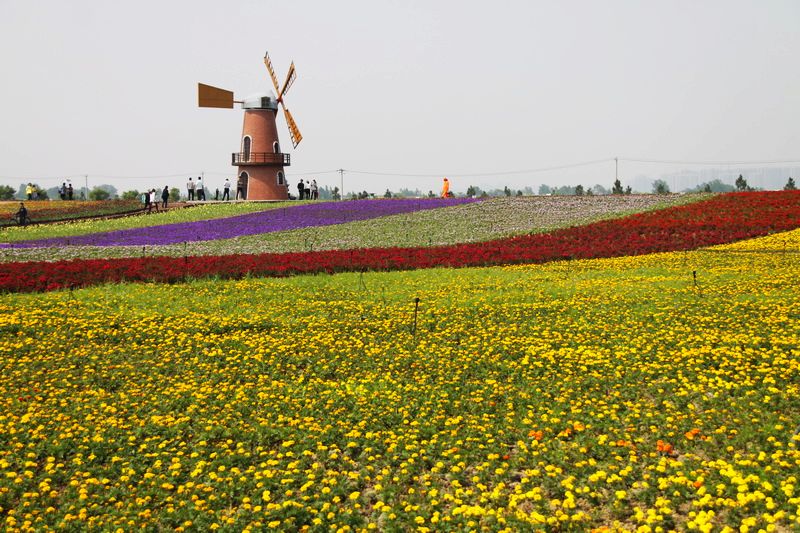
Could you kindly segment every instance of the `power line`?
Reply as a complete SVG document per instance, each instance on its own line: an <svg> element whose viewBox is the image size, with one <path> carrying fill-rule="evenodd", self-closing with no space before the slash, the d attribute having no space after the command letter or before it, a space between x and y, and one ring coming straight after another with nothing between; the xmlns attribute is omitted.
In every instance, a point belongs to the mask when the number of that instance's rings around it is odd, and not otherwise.
<svg viewBox="0 0 800 533"><path fill-rule="evenodd" d="M431 178L444 176L463 177L478 177L529 174L608 163L616 160L620 162L654 164L685 165L709 165L716 166L749 165L800 164L800 158L779 160L723 161L689 161L637 158L605 158L600 159L561 165L542 167L519 170L491 171L475 173L442 172L434 173L419 173L397 172L344 169L334 169L310 172L292 172L286 174L294 176L320 175L338 173L343 170L355 174L394 177L408 177ZM103 179L134 180L150 180L191 176L202 174L209 175L230 175L236 173L229 171L193 171L180 173L143 176L121 176L98 173L74 173L57 176L36 177L26 176L0 176L1 180L44 181L58 181L82 179L88 176L94 180Z"/></svg>
<svg viewBox="0 0 800 533"><path fill-rule="evenodd" d="M667 164L690 165L715 165L719 166L736 165L755 165L778 164L795 164L800 163L800 158L789 160L775 160L753 161L685 161L667 160L647 159L619 158L619 161L645 163Z"/></svg>
<svg viewBox="0 0 800 533"><path fill-rule="evenodd" d="M446 176L463 177L474 177L491 176L535 173L577 167L591 165L613 161L613 158L602 159L563 165L536 168L532 169L503 171L497 172L493 171L477 173L468 173L446 172L426 174L393 173L370 171L346 169L349 173L375 175L395 177L422 177L426 178Z"/></svg>

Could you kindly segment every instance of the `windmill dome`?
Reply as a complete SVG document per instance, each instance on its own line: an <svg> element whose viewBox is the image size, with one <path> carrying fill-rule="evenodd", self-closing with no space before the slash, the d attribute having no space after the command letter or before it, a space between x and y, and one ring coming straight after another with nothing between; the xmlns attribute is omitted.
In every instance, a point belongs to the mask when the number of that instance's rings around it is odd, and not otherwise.
<svg viewBox="0 0 800 533"><path fill-rule="evenodd" d="M271 91L267 93L258 93L244 97L242 105L243 109L268 109L277 111L278 107L277 97Z"/></svg>

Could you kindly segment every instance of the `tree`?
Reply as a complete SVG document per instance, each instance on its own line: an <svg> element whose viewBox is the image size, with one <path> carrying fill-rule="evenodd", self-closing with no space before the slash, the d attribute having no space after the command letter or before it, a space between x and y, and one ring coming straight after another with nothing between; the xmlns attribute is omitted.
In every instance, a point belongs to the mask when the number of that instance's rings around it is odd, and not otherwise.
<svg viewBox="0 0 800 533"><path fill-rule="evenodd" d="M436 196L431 189L430 191L429 189L428 194L428 198L435 198Z"/></svg>
<svg viewBox="0 0 800 533"><path fill-rule="evenodd" d="M512 193L511 194L511 190L507 187L509 186L504 186L503 193L504 193L506 197L510 197Z"/></svg>
<svg viewBox="0 0 800 533"><path fill-rule="evenodd" d="M703 192L708 193L712 193L711 185L708 183L706 183L703 188Z"/></svg>
<svg viewBox="0 0 800 533"><path fill-rule="evenodd" d="M584 187L580 184L576 186L574 190L575 195L579 196L583 196L584 192Z"/></svg>
<svg viewBox="0 0 800 533"><path fill-rule="evenodd" d="M653 182L652 190L654 194L669 194L670 190L668 185L663 179L658 179Z"/></svg>
<svg viewBox="0 0 800 533"><path fill-rule="evenodd" d="M747 191L752 190L748 185L747 180L740 174L737 179L736 178L735 184L737 191Z"/></svg>
<svg viewBox="0 0 800 533"><path fill-rule="evenodd" d="M626 195L631 195L632 193L632 189L630 185L626 187L625 192Z"/></svg>
<svg viewBox="0 0 800 533"><path fill-rule="evenodd" d="M108 200L111 196L108 190L100 187L96 187L90 191L89 196L89 200L99 201Z"/></svg>
<svg viewBox="0 0 800 533"><path fill-rule="evenodd" d="M784 190L797 190L797 188L795 182L792 177L789 177L787 182L785 186L784 185Z"/></svg>
<svg viewBox="0 0 800 533"><path fill-rule="evenodd" d="M473 198L479 195L480 189L477 187L471 185L467 188L466 195L467 197L472 198Z"/></svg>
<svg viewBox="0 0 800 533"><path fill-rule="evenodd" d="M122 193L122 197L121 195L122 200L136 200L139 198L140 194L137 190L130 190Z"/></svg>
<svg viewBox="0 0 800 533"><path fill-rule="evenodd" d="M517 197L521 197L523 196L523 192L522 190L518 190L516 194Z"/></svg>
<svg viewBox="0 0 800 533"><path fill-rule="evenodd" d="M552 190L550 186L543 184L539 186L538 193L540 195L548 195L552 193Z"/></svg>
<svg viewBox="0 0 800 533"><path fill-rule="evenodd" d="M4 186L0 186L0 200L14 200L14 195L16 191L15 189L6 185L2 185Z"/></svg>
<svg viewBox="0 0 800 533"><path fill-rule="evenodd" d="M619 179L616 179L613 185L612 190L612 194L616 194L621 195L623 194L623 189L621 183Z"/></svg>
<svg viewBox="0 0 800 533"><path fill-rule="evenodd" d="M392 193L387 187L387 189L384 194L384 198L392 198Z"/></svg>
<svg viewBox="0 0 800 533"><path fill-rule="evenodd" d="M181 192L179 188L175 187L174 187L170 189L169 190L169 200L172 202L176 202L180 201Z"/></svg>

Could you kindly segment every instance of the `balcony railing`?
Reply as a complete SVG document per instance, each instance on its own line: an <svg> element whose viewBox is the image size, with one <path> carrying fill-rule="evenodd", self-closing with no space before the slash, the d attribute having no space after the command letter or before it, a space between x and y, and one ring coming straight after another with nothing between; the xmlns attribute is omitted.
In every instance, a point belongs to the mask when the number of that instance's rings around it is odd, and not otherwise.
<svg viewBox="0 0 800 533"><path fill-rule="evenodd" d="M232 165L244 165L273 164L286 166L290 166L290 154L266 152L268 153L249 152L251 153L232 153Z"/></svg>

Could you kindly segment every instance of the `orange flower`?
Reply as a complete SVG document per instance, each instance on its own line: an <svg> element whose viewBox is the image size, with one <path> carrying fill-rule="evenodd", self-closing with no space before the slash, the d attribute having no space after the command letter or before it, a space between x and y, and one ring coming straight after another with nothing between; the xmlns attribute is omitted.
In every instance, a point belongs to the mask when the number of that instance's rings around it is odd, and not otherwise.
<svg viewBox="0 0 800 533"><path fill-rule="evenodd" d="M675 451L672 445L661 440L657 440L657 451L666 455L670 455Z"/></svg>
<svg viewBox="0 0 800 533"><path fill-rule="evenodd" d="M543 432L540 430L530 430L528 434L530 438L531 436L534 440L538 441L542 440L543 436Z"/></svg>
<svg viewBox="0 0 800 533"><path fill-rule="evenodd" d="M700 432L699 428L694 428L688 432L685 433L685 435L686 439L690 440L694 440L694 439Z"/></svg>

